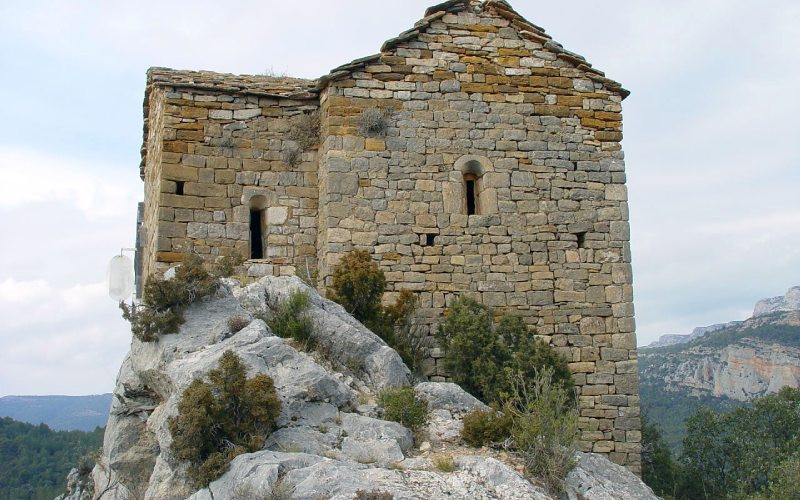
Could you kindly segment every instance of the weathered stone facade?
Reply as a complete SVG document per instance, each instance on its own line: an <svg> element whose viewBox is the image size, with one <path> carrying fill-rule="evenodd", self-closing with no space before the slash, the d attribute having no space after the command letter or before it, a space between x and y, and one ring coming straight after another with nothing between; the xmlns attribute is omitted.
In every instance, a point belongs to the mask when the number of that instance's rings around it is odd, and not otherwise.
<svg viewBox="0 0 800 500"><path fill-rule="evenodd" d="M627 199L621 138L621 102L628 93L576 54L567 51L501 0L481 2L458 0L431 7L413 29L385 43L380 54L354 61L317 80L243 76L153 68L148 72L142 174L146 186L142 232L143 276L164 270L191 251L212 259L224 255L259 256L245 263L249 275L287 275L309 268L324 286L341 255L355 248L367 248L386 273L391 295L404 288L417 292L421 302L418 332L429 335L449 303L463 293L499 310L517 313L566 356L579 386L583 450L605 453L613 460L638 472L640 463L639 403ZM446 376L436 361L442 354L435 348L426 366L432 380ZM319 116L319 134L301 126L313 113ZM364 126L365 117L376 121L371 129ZM250 236L260 234L258 248Z"/></svg>

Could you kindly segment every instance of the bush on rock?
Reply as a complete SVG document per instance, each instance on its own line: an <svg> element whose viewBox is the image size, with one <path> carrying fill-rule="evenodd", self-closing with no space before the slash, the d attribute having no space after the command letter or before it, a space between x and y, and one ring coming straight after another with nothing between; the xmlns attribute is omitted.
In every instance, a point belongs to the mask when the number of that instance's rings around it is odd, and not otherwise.
<svg viewBox="0 0 800 500"><path fill-rule="evenodd" d="M185 320L183 315L186 307L195 301L213 294L219 286L219 277L205 270L201 256L192 254L176 269L174 278L167 280L154 275L150 277L144 287L141 305L128 305L124 302L120 303L124 318L130 322L133 335L143 342L154 342L162 335L176 333Z"/></svg>
<svg viewBox="0 0 800 500"><path fill-rule="evenodd" d="M171 447L176 456L190 463L189 474L197 487L203 487L223 474L228 468L230 461L239 454L256 451L262 448L266 438L273 429L281 407L272 379L266 375L260 374L248 379L244 365L239 357L231 351L226 351L221 357L218 367L209 372L208 382L196 379L184 391L178 405L178 415L170 418L168 424L173 439Z"/></svg>
<svg viewBox="0 0 800 500"><path fill-rule="evenodd" d="M302 344L305 348L312 348L314 345L314 328L312 320L306 313L309 298L307 292L296 290L291 292L289 298L284 302L273 306L273 315L266 322L274 334L283 338L291 338Z"/></svg>
<svg viewBox="0 0 800 500"><path fill-rule="evenodd" d="M366 250L355 250L343 256L340 262L333 270L332 285L328 290L328 297L341 305L353 316L381 338L400 355L404 362L413 373L420 373L426 350L424 339L414 334L412 330L413 317L417 307L416 296L409 290L400 291L395 303L385 307L381 303L386 287L386 280L383 272Z"/></svg>
<svg viewBox="0 0 800 500"><path fill-rule="evenodd" d="M397 422L414 431L418 430L426 424L428 419L428 407L426 401L418 397L413 388L409 387L402 387L398 388L392 388L381 391L378 397L378 404L384 409L384 417L388 420Z"/></svg>

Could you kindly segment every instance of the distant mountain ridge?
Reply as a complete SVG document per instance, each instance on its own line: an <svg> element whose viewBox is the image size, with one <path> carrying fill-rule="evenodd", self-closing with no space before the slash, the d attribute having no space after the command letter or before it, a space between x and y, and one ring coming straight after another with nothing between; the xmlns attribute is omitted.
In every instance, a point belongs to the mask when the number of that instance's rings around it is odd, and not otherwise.
<svg viewBox="0 0 800 500"><path fill-rule="evenodd" d="M736 321L694 329L690 335L662 336L658 342L639 350L640 389L643 411L663 428L665 437L673 448L678 447L685 432L684 419L702 404L717 410L725 410L748 404L754 398L776 392L785 386L800 387L800 306L800 287L793 287L784 296L761 300L755 305L753 317L743 321Z"/></svg>
<svg viewBox="0 0 800 500"><path fill-rule="evenodd" d="M755 304L752 318L758 317L780 312L785 312L800 311L800 286L794 286L789 289L785 295L760 300ZM645 346L641 346L640 349L648 349L672 345L689 342L710 333L743 324L745 321L731 321L731 322L716 324L708 326L694 328L690 334L666 334L659 337L659 339Z"/></svg>
<svg viewBox="0 0 800 500"><path fill-rule="evenodd" d="M754 310L753 317L757 317L777 312L788 312L800 310L800 286L796 286L789 289L785 295L761 300L756 303Z"/></svg>
<svg viewBox="0 0 800 500"><path fill-rule="evenodd" d="M74 430L91 431L98 427L105 426L108 418L112 394L107 394L80 396L8 396L0 397L0 417L10 417L16 420L33 424L43 423L54 430Z"/></svg>

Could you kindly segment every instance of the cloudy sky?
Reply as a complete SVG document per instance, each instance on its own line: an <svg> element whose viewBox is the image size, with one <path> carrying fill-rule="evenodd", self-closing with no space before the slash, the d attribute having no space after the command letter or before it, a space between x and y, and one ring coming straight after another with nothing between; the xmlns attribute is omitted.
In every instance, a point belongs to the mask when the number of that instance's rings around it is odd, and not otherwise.
<svg viewBox="0 0 800 500"><path fill-rule="evenodd" d="M145 72L149 65L255 74L271 71L314 79L340 64L378 51L382 41L410 27L434 1L377 2L372 0L217 1L166 2L32 1L0 3L0 90L4 116L0 127L0 394L83 394L109 392L131 338L115 304L106 294L105 274L109 258L134 242L135 204L143 195L138 170ZM624 103L626 155L630 197L637 320L640 346L665 333L685 333L695 326L746 318L758 298L783 294L789 286L800 285L800 151L796 125L800 110L800 3L792 0L761 2L734 0L572 2L567 10L555 2L513 1L518 11L633 92Z"/></svg>

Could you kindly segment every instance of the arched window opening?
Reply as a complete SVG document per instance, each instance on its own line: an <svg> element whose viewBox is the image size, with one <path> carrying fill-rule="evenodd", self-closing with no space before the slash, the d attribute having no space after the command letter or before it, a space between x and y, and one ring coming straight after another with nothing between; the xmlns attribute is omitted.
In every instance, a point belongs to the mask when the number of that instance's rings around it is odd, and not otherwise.
<svg viewBox="0 0 800 500"><path fill-rule="evenodd" d="M251 198L249 203L250 207L249 232L250 234L250 259L265 259L265 249L264 238L266 231L266 209L267 201L265 197L261 195L256 195Z"/></svg>
<svg viewBox="0 0 800 500"><path fill-rule="evenodd" d="M250 255L251 259L264 259L263 242L263 218L264 210L250 210Z"/></svg>
<svg viewBox="0 0 800 500"><path fill-rule="evenodd" d="M476 184L479 178L474 174L469 173L464 175L465 189L465 195L466 211L467 215L474 215L477 213L478 201L477 197L478 195Z"/></svg>

